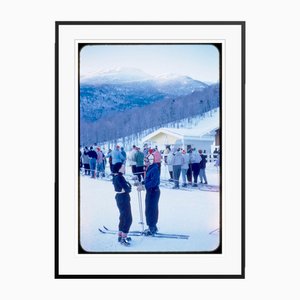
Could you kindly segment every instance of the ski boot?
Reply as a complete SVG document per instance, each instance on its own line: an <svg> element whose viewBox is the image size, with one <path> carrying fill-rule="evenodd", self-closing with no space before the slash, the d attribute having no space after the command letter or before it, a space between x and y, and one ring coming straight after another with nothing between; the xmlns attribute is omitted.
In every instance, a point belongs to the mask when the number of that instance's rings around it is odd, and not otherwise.
<svg viewBox="0 0 300 300"><path fill-rule="evenodd" d="M131 245L130 240L131 242L131 238L129 237L125 237L127 238L122 237L120 240L120 244L126 246L127 247Z"/></svg>
<svg viewBox="0 0 300 300"><path fill-rule="evenodd" d="M144 235L147 236L154 236L157 232L158 231L157 227L153 228L149 228L144 231Z"/></svg>
<svg viewBox="0 0 300 300"><path fill-rule="evenodd" d="M131 242L130 241L132 240L131 237L126 237L125 239L127 239L127 241ZM118 242L121 242L122 238L121 236L118 236Z"/></svg>

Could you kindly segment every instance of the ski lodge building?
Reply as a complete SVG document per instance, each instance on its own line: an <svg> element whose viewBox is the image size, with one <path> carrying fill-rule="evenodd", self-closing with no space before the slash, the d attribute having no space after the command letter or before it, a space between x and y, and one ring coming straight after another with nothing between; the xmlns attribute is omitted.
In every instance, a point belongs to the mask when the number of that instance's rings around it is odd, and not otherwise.
<svg viewBox="0 0 300 300"><path fill-rule="evenodd" d="M200 121L198 125L192 128L161 128L155 131L143 138L142 142L145 144L146 143L152 147L157 146L161 150L165 149L165 146L168 145L181 148L186 149L190 147L198 149L206 150L206 153L211 153L220 146L219 123L218 113L210 119L206 120Z"/></svg>

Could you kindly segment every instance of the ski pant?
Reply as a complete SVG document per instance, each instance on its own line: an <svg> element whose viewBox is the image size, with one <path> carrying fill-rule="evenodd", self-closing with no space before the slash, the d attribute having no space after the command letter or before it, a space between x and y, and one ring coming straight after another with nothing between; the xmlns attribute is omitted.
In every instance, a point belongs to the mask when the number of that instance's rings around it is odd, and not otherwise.
<svg viewBox="0 0 300 300"><path fill-rule="evenodd" d="M186 180L187 174L188 169L183 169L182 167L181 171L182 179L184 184L186 184Z"/></svg>
<svg viewBox="0 0 300 300"><path fill-rule="evenodd" d="M173 171L174 179L175 187L179 187L179 181L181 170L181 165L173 165Z"/></svg>
<svg viewBox="0 0 300 300"><path fill-rule="evenodd" d="M96 161L96 158L91 158L90 162L91 176L93 178L95 178Z"/></svg>
<svg viewBox="0 0 300 300"><path fill-rule="evenodd" d="M98 163L97 161L97 176L98 178L100 173L102 175L104 172L104 163L102 162Z"/></svg>
<svg viewBox="0 0 300 300"><path fill-rule="evenodd" d="M145 209L146 223L148 226L150 230L157 229L156 226L158 219L159 211L158 206L160 195L160 191L159 187L155 187L157 188L148 189L146 192L145 205Z"/></svg>
<svg viewBox="0 0 300 300"><path fill-rule="evenodd" d="M199 173L200 181L201 182L207 183L207 179L206 175L205 168L201 168Z"/></svg>
<svg viewBox="0 0 300 300"><path fill-rule="evenodd" d="M144 166L137 166L136 169L136 173L138 174L136 174L138 177L139 182L141 182L141 178L145 179L144 178Z"/></svg>
<svg viewBox="0 0 300 300"><path fill-rule="evenodd" d="M89 163L84 163L85 176L86 175L90 175L90 167Z"/></svg>
<svg viewBox="0 0 300 300"><path fill-rule="evenodd" d="M119 217L119 224L118 228L120 232L127 233L129 232L130 227L132 223L132 217L130 201L130 197L128 193L117 193L115 197L118 209L120 214Z"/></svg>
<svg viewBox="0 0 300 300"><path fill-rule="evenodd" d="M189 167L187 171L187 179L190 184L192 181L192 164L189 164Z"/></svg>
<svg viewBox="0 0 300 300"><path fill-rule="evenodd" d="M197 180L199 175L200 167L200 163L192 163L192 174L193 172L194 183L197 183Z"/></svg>
<svg viewBox="0 0 300 300"><path fill-rule="evenodd" d="M137 169L136 165L132 165L131 167L132 171L132 174L135 175L137 174L135 174L136 172L136 167Z"/></svg>

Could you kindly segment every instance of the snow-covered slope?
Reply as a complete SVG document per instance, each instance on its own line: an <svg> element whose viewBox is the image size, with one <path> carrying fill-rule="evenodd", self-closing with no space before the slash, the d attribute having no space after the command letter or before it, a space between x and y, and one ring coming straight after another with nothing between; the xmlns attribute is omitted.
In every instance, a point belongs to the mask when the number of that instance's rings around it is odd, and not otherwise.
<svg viewBox="0 0 300 300"><path fill-rule="evenodd" d="M192 118L186 118L181 120L177 122L173 122L169 123L164 126L167 130L171 131L175 131L180 134L187 135L197 135L202 136L219 127L219 111L220 113L219 107L206 113L201 116L197 116ZM116 141L117 140L108 141L99 144L105 149L113 148L116 143L124 147L126 151L131 149L132 145L136 145L142 147L146 136L151 135L157 128L151 128L125 137Z"/></svg>
<svg viewBox="0 0 300 300"><path fill-rule="evenodd" d="M133 239L131 247L125 247L119 244L115 235L102 234L97 230L104 225L113 229L117 229L119 219L119 214L114 197L115 195L111 181L92 179L87 176L81 177L80 196L80 229L81 245L87 252L189 252L193 251L206 252L210 252L218 247L220 240L219 226L220 216L220 207L219 192L207 192L194 189L190 191L167 189L161 186L161 194L159 204L159 218L158 227L160 232L186 234L190 236L188 240L161 239L149 237L133 237ZM138 199L138 195L135 186L131 193L131 204L133 219L131 230L141 230ZM219 185L217 168L212 165L208 167L207 176L211 184ZM145 208L144 198L146 193L142 191L143 209ZM162 169L162 177L165 172Z"/></svg>

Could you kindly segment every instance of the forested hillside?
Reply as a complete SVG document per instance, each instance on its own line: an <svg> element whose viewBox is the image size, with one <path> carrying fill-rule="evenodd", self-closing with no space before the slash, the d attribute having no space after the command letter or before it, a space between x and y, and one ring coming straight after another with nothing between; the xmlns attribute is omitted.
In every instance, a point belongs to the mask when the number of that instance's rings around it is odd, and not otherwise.
<svg viewBox="0 0 300 300"><path fill-rule="evenodd" d="M110 103L105 104L111 106L101 118L101 114L96 118L87 118L81 115L80 122L80 144L87 144L97 142L99 143L110 140L114 140L136 133L138 133L146 129L150 129L154 130L168 123L195 116L200 115L212 109L220 106L219 91L219 84L215 84L193 92L187 95L175 97L166 96L161 99L156 99L149 103L143 103L143 106L138 106L138 94L129 105L129 109L124 108L122 102L118 100L116 93L115 98L117 109ZM159 93L155 96L159 98ZM91 106L87 106L92 110ZM140 99L143 99L142 94Z"/></svg>

